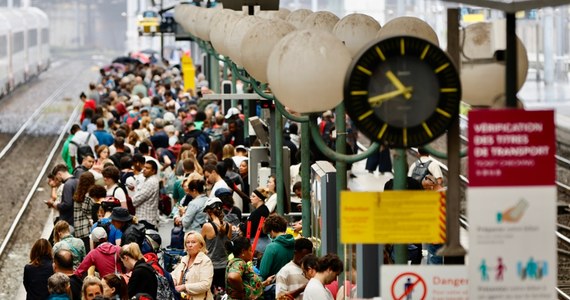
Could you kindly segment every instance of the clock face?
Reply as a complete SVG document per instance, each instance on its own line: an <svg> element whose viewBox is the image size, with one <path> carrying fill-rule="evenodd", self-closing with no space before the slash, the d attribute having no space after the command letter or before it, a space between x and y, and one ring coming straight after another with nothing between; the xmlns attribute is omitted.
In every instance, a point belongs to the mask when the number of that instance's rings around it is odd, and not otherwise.
<svg viewBox="0 0 570 300"><path fill-rule="evenodd" d="M444 133L458 113L461 94L459 77L453 64L445 52L429 42L415 37L401 36L382 40L374 43L355 59L347 75L345 86L345 105L347 112L361 132L374 141L386 141L394 147L408 147L424 145Z"/></svg>

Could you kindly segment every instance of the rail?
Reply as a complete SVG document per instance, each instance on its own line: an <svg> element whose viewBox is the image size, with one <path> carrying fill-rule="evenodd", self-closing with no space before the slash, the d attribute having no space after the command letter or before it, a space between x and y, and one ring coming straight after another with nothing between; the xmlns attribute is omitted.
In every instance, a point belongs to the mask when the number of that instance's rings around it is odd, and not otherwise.
<svg viewBox="0 0 570 300"><path fill-rule="evenodd" d="M24 131L32 122L36 120L36 118L45 108L47 106L53 103L62 93L75 79L73 76L71 79L62 85L53 93L31 114L29 118L25 121L17 132L7 144L0 153L0 159L2 159L9 151Z"/></svg>
<svg viewBox="0 0 570 300"><path fill-rule="evenodd" d="M78 117L81 105L77 104L70 118L62 130L55 144L51 150L38 175L26 198L23 203L17 215L14 219L7 233L0 246L0 258L2 258L7 247L16 229L16 228L24 214L37 188L42 180L44 180L44 176L51 162L66 134L73 123Z"/></svg>

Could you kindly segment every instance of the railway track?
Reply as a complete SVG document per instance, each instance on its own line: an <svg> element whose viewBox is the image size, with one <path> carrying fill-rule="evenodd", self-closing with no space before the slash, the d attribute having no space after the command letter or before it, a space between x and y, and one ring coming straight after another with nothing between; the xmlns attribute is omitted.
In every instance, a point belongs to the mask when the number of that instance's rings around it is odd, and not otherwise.
<svg viewBox="0 0 570 300"><path fill-rule="evenodd" d="M2 258L20 222L34 194L41 182L45 177L45 175L56 153L65 137L68 130L79 115L80 107L78 104L73 111L70 118L57 138L54 144L51 148L39 172L35 178L34 182L21 205L21 206L16 215L13 218L7 217L13 220L5 234L3 233L2 243L0 246L0 260ZM18 138L11 140L2 153L7 153L11 148L17 139ZM2 160L0 160L0 169L2 166ZM14 137L18 137L20 132ZM19 153L15 153L15 155L19 155ZM28 126L26 125L22 127Z"/></svg>
<svg viewBox="0 0 570 300"><path fill-rule="evenodd" d="M11 131L16 133L10 134L4 133L0 153L0 168L6 175L26 179L14 184L8 181L0 181L0 189L4 191L3 205L9 205L11 209L4 209L2 216L4 222L0 222L0 262L4 261L11 244L19 237L15 235L20 225L33 197L41 183L45 182L45 176L73 121L77 120L80 110L81 104L70 104L67 94L71 86L77 86L85 76L84 62L70 61L70 63L81 63L81 68L76 67L80 64L65 66L58 66L56 70L52 70L52 77L44 79L42 83L36 82L26 91L19 91L1 102L2 113L13 118L21 122L11 121ZM33 107L26 98L34 98L38 100L43 98L43 101L33 101ZM60 72L70 75L64 80L59 79ZM51 92L47 92L56 82L58 87ZM53 134L55 129L57 135Z"/></svg>

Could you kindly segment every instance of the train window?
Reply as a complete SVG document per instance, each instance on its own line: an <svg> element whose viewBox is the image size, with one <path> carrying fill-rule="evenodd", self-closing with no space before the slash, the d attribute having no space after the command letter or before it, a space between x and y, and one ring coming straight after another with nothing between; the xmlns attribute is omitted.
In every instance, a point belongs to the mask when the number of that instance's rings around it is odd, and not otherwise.
<svg viewBox="0 0 570 300"><path fill-rule="evenodd" d="M7 44L8 46L7 40L7 36L5 35L1 36L0 37L0 58L3 58L7 56Z"/></svg>
<svg viewBox="0 0 570 300"><path fill-rule="evenodd" d="M41 32L42 36L41 37L41 43L44 44L49 44L49 30L47 28L43 28Z"/></svg>
<svg viewBox="0 0 570 300"><path fill-rule="evenodd" d="M37 45L38 36L37 35L37 29L33 29L28 31L28 47L33 47Z"/></svg>
<svg viewBox="0 0 570 300"><path fill-rule="evenodd" d="M13 49L13 53L17 53L24 50L24 32L18 32L14 34Z"/></svg>

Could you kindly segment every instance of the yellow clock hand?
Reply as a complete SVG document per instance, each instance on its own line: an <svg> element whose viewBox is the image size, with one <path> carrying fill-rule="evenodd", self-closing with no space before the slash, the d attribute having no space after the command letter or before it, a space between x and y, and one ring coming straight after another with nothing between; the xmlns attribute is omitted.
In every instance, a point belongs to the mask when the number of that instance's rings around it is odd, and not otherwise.
<svg viewBox="0 0 570 300"><path fill-rule="evenodd" d="M398 90L403 92L403 94L406 99L410 99L412 95L411 94L410 92L405 92L405 87L402 83L391 70L386 71L386 75L387 77Z"/></svg>
<svg viewBox="0 0 570 300"><path fill-rule="evenodd" d="M390 100L400 95L410 94L412 92L413 88L412 87L408 87L401 90L397 90L389 92L375 96L369 98L368 101L372 106L378 105L385 101Z"/></svg>

